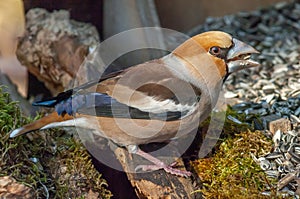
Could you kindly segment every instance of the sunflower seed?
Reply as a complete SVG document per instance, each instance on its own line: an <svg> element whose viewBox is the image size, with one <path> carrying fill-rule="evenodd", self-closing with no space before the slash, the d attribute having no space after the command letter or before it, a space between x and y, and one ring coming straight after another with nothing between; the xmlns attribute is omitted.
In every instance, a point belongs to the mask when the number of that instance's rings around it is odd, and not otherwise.
<svg viewBox="0 0 300 199"><path fill-rule="evenodd" d="M225 83L226 90L231 93L234 98L243 103L234 105L233 109L246 116L246 121L239 121L253 124L256 129L263 129L265 134L271 136L274 143L273 151L261 158L256 158L257 162L265 171L268 176L272 176L279 180L277 187L287 196L292 196L296 199L300 193L300 180L293 180L295 175L300 175L300 114L300 38L299 34L300 26L300 3L298 1L280 3L266 9L258 10L251 12L241 12L235 15L229 15L223 18L208 18L205 24L198 26L192 31L194 34L218 28L234 35L238 38L250 44L261 52L253 58L261 62L261 67L254 68L249 70L230 75ZM271 193L267 191L262 193L267 195Z"/></svg>

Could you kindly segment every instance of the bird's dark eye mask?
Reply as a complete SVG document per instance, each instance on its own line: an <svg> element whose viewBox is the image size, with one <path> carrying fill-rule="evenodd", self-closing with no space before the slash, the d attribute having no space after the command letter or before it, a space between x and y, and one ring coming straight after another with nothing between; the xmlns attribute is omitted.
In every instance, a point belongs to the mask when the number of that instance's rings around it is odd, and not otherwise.
<svg viewBox="0 0 300 199"><path fill-rule="evenodd" d="M214 46L210 48L209 53L212 55L221 59L226 60L227 54L229 50L229 48L223 48L216 46Z"/></svg>

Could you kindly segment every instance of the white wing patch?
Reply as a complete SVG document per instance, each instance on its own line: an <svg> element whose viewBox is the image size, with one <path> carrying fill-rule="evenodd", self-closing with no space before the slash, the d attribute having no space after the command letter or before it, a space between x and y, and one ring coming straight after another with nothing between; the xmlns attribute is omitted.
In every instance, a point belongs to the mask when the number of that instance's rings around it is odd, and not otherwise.
<svg viewBox="0 0 300 199"><path fill-rule="evenodd" d="M135 103L129 105L131 106L145 112L158 113L162 113L171 111L172 112L176 112L178 111L183 112L187 111L189 113L193 112L195 110L196 106L197 103L195 102L194 104L188 105L190 104L185 104L175 103L173 100L169 99L161 101L155 99L155 97L147 96L145 96L141 102L135 101Z"/></svg>

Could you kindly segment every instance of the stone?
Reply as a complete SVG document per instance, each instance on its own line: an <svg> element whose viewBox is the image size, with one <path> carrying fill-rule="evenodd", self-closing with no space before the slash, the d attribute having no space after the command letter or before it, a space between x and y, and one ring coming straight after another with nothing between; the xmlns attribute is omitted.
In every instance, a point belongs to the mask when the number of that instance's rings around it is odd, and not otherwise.
<svg viewBox="0 0 300 199"><path fill-rule="evenodd" d="M285 118L281 118L270 122L269 123L268 127L271 133L273 134L278 130L279 130L284 133L286 133L291 130L291 123L289 119Z"/></svg>

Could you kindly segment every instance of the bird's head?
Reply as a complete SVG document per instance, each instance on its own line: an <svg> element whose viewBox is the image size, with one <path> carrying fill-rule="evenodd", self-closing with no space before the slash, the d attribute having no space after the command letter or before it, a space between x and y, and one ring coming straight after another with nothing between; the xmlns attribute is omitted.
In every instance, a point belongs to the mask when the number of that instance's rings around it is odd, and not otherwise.
<svg viewBox="0 0 300 199"><path fill-rule="evenodd" d="M242 42L234 38L230 35L224 32L218 31L209 31L195 36L188 40L176 49L173 53L187 61L193 64L197 62L197 63L201 62L200 66L206 65L201 63L203 60L203 55L213 61L217 67L222 78L226 79L227 76L232 73L244 69L253 67L261 65L255 61L250 59L252 54L260 53L249 45ZM198 56L200 59L196 60Z"/></svg>

